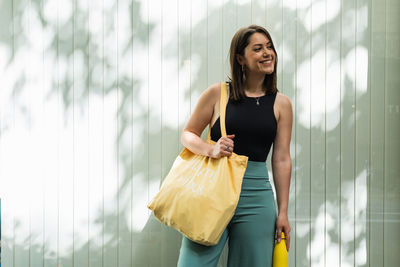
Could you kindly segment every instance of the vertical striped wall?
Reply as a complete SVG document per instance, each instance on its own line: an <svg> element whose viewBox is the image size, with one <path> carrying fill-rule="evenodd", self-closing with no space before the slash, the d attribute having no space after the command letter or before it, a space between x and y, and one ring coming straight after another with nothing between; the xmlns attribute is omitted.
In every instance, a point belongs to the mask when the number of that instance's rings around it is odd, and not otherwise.
<svg viewBox="0 0 400 267"><path fill-rule="evenodd" d="M175 267L180 245L180 236L154 219L146 208L181 148L180 134L201 93L209 85L226 79L229 73L228 52L231 38L238 28L253 23L263 25L270 31L278 52L278 88L291 99L295 116L291 144L293 166L289 213L292 229L290 266L347 266L392 267L400 263L400 141L400 2L395 0L127 0L2 0L0 5L0 171L1 223L1 264L7 267L46 266L135 266ZM226 264L226 250L220 260L220 267Z"/></svg>

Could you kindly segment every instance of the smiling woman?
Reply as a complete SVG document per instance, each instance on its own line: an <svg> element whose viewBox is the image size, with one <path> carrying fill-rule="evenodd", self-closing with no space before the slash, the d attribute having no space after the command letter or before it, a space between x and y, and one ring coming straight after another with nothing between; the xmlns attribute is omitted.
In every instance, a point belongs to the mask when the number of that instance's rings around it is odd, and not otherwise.
<svg viewBox="0 0 400 267"><path fill-rule="evenodd" d="M247 91L248 96L256 96L253 91L257 85L251 83L260 79L263 83L262 89L271 91L269 93L277 93L277 74L276 74L278 59L274 44L268 31L262 27L253 25L238 31L233 38L230 50L231 77L232 91L232 99L237 100L245 96L244 91ZM247 85L246 90L241 90L239 89ZM246 77L250 75L253 77Z"/></svg>
<svg viewBox="0 0 400 267"><path fill-rule="evenodd" d="M158 223L146 208L182 147L180 136L190 114L207 115L204 124L211 119L213 140L219 141L219 109L213 102L219 95L219 82L229 80L231 85L226 124L228 133L235 134L219 143L221 154L253 152L252 161L263 161L271 137L278 134L284 118L280 111L288 102L284 94L292 101L294 112L291 152L293 167L288 213L291 228L289 264L296 267L365 266L391 267L400 265L400 227L400 126L400 0L218 0L212 1L152 0L113 1L10 0L0 2L0 144L1 266L19 267L34 266L177 266L181 241L179 233ZM238 33L232 56L233 66L227 65L231 39L240 27L246 28ZM265 72L265 86L253 86L252 78ZM226 267L228 248L220 256L219 267ZM271 159L267 159L271 187L278 176L272 177ZM260 28L246 27L252 22L267 28L269 35ZM194 107L202 92L199 104L206 109L195 112ZM198 135L198 121L187 126ZM260 169L265 187L265 170L252 165L252 171ZM256 135L269 136L261 146ZM249 171L243 181L259 183L258 179L249 179ZM244 126L256 122L258 129Z"/></svg>
<svg viewBox="0 0 400 267"><path fill-rule="evenodd" d="M290 145L292 122L292 110L290 100L278 91L276 85L277 55L270 34L261 26L251 25L237 31L231 42L230 54L231 72L230 90L226 110L225 124L227 136L223 135L220 130L219 105L221 86L217 84L211 85L202 95L182 134L182 144L194 153L214 158L229 157L234 153L245 156L249 159L242 183L240 198L234 215L225 229L219 242L214 246L207 247L183 237L178 264L179 267L216 266L222 251L229 237L228 267L247 266L260 267L271 266L275 235L280 242L281 232L285 232L287 249L290 245L290 227L287 214L291 168ZM274 197L267 170L266 160L273 143L272 167L277 195L278 215L276 215ZM208 124L212 125L211 130L211 138L216 144L207 143L200 138L200 134Z"/></svg>

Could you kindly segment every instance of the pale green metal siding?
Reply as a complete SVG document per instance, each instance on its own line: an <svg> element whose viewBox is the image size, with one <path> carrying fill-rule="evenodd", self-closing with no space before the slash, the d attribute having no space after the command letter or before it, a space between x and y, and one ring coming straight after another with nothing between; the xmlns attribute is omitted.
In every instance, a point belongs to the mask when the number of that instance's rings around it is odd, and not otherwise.
<svg viewBox="0 0 400 267"><path fill-rule="evenodd" d="M263 25L270 31L278 53L278 89L292 100L294 115L291 149L293 165L289 212L292 229L291 235L290 266L368 266L372 267L397 266L400 261L400 141L400 2L396 0L151 0L111 1L5 0L0 3L0 163L2 266L18 267L35 266L156 266L175 266L179 252L180 235L156 221L146 207L181 149L180 134L200 95L210 84L226 80L229 73L229 42L237 29L252 23ZM226 265L226 249L219 265Z"/></svg>

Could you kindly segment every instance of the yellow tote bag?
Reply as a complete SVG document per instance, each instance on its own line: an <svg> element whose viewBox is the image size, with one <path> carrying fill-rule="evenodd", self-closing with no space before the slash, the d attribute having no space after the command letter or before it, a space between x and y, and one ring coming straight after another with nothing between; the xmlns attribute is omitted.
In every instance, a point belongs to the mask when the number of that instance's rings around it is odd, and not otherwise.
<svg viewBox="0 0 400 267"><path fill-rule="evenodd" d="M147 207L153 211L156 218L163 223L174 228L193 241L205 245L209 246L217 244L224 230L234 214L239 199L243 177L249 157L238 155L234 153L229 157L224 157L217 159L195 154L188 149L184 148L176 159L170 171L164 180L158 193ZM228 88L226 83L221 83L220 118L221 135L226 137L225 120L225 114ZM216 143L210 139L210 128L209 130L207 142L214 144Z"/></svg>

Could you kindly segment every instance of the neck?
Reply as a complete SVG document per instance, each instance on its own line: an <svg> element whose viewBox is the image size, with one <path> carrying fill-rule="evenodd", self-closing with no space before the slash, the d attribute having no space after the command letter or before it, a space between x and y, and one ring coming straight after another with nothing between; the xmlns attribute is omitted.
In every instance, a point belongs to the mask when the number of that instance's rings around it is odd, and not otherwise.
<svg viewBox="0 0 400 267"><path fill-rule="evenodd" d="M245 87L245 91L251 94L259 94L264 92L263 87L262 87L265 76L265 74L252 74L250 73L246 78Z"/></svg>

